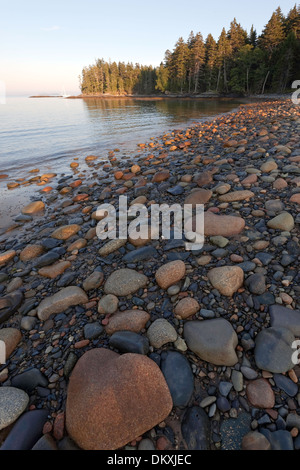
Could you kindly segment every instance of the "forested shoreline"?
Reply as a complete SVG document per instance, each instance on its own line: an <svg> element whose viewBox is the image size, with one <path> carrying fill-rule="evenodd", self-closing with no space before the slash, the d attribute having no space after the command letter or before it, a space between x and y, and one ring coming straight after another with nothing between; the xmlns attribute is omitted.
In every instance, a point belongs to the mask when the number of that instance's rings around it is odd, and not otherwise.
<svg viewBox="0 0 300 470"><path fill-rule="evenodd" d="M184 94L195 95L206 93L250 95L250 94L283 93L291 88L293 81L300 79L300 5L295 5L285 17L280 8L275 11L259 37L253 25L249 33L235 19L231 22L229 30L223 29L217 41L210 33L205 40L200 32L195 34L192 31L186 42L181 36L172 50L167 50L164 58L159 67L121 62L108 62L103 59L96 60L95 64L84 67L80 79L81 91L83 95L139 95Z"/></svg>

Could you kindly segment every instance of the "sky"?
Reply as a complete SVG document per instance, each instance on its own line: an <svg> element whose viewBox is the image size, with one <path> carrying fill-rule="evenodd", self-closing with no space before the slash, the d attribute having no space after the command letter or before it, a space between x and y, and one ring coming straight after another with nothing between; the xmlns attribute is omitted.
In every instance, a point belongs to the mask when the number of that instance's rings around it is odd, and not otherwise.
<svg viewBox="0 0 300 470"><path fill-rule="evenodd" d="M223 27L227 29L234 17L249 31L253 23L259 34L276 8L280 5L285 15L295 4L296 0L252 0L248 2L241 0L150 0L113 0L0 0L0 85L5 86L7 95L54 94L79 94L79 77L83 67L94 63L98 57L106 60L130 62L156 66L160 64L167 49L172 50L180 35L186 40L191 31L202 33L205 39L210 32L217 40Z"/></svg>

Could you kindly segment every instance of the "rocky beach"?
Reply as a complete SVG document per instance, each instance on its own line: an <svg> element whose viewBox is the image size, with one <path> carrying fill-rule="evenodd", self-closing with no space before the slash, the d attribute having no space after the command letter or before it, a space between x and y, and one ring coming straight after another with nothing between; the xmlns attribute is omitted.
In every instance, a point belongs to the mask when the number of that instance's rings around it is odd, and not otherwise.
<svg viewBox="0 0 300 470"><path fill-rule="evenodd" d="M160 450L300 450L300 370L295 343L300 337L300 108L288 99L268 101L242 105L237 110L140 144L132 155L121 158L119 149L111 149L104 164L96 154L84 158L89 170L82 171L80 161L72 160L69 174L42 174L34 168L29 183L35 190L31 200L2 232L0 241L0 341L6 345L6 361L0 368L0 450ZM187 251L183 239L134 239L103 241L97 238L98 206L106 202L118 208L119 198L126 195L130 205L143 204L150 210L153 204L205 204L205 244L199 251ZM9 182L9 189L18 196L19 182Z"/></svg>

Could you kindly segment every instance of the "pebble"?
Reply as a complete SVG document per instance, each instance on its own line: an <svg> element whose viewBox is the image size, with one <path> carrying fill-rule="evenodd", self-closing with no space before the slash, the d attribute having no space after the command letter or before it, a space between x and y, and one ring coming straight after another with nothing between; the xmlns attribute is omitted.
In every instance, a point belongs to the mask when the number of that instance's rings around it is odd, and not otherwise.
<svg viewBox="0 0 300 470"><path fill-rule="evenodd" d="M183 407L187 406L192 396L194 389L194 379L191 367L185 356L177 352L169 351L163 353L161 357L161 369L169 388L173 402L173 406L178 407Z"/></svg>
<svg viewBox="0 0 300 470"><path fill-rule="evenodd" d="M106 294L112 294L116 296L126 296L132 294L136 292L141 288L145 287L148 282L148 278L143 274L141 274L131 269L121 269L112 273L107 280L104 286L104 290Z"/></svg>
<svg viewBox="0 0 300 470"><path fill-rule="evenodd" d="M224 319L212 319L214 320L197 321L193 321L185 323L184 328L184 337L189 349L193 351L198 356L203 360L215 365L222 366L234 366L238 361L235 349L238 343L238 338L230 323Z"/></svg>
<svg viewBox="0 0 300 470"><path fill-rule="evenodd" d="M16 421L20 415L24 412L29 402L29 396L24 391L14 387L0 387L0 430L4 429Z"/></svg>
<svg viewBox="0 0 300 470"><path fill-rule="evenodd" d="M175 329L167 320L163 319L158 319L153 322L147 331L147 336L152 347L159 349L166 344L175 342L177 338L177 333Z"/></svg>

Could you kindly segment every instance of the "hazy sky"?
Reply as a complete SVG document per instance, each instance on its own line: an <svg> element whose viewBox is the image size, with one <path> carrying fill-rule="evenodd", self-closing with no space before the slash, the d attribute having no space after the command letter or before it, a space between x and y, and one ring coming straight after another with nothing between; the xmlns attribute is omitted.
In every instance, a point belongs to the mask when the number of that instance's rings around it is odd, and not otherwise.
<svg viewBox="0 0 300 470"><path fill-rule="evenodd" d="M209 32L217 39L224 25L227 30L234 16L249 31L253 22L259 34L275 9L280 5L285 15L295 4L295 0L252 0L248 2L241 0L153 0L149 1L141 0L16 0L0 0L0 81L4 81L8 95L42 93L79 93L78 78L84 66L94 63L96 57L111 60L157 65L163 60L165 51L173 48L180 35L187 39L190 31L201 32L205 38Z"/></svg>

